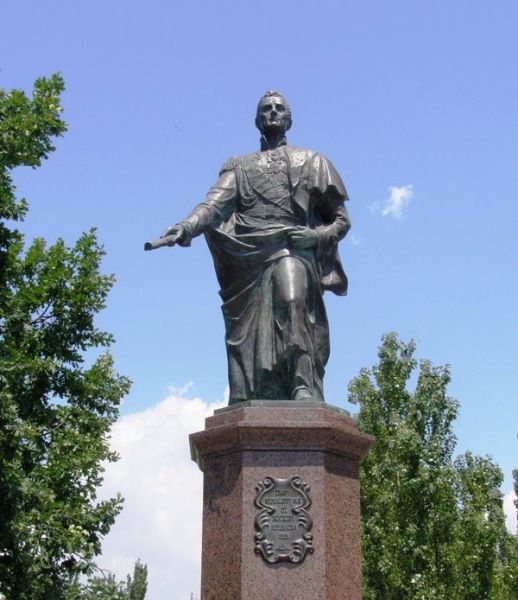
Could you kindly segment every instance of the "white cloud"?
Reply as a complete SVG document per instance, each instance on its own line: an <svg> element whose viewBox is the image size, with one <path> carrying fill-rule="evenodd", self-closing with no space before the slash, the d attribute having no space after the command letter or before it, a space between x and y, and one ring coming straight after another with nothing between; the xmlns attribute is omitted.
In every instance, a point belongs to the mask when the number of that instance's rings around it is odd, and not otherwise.
<svg viewBox="0 0 518 600"><path fill-rule="evenodd" d="M514 500L516 500L516 496L513 490L508 493L504 495L503 502L503 507L505 515L505 520L507 528L511 533L516 535L518 533L517 522L517 510L514 504Z"/></svg>
<svg viewBox="0 0 518 600"><path fill-rule="evenodd" d="M380 211L383 216L389 216L398 219L402 218L402 211L407 207L414 196L413 186L409 184L410 185L398 186L390 186L388 189L389 197L385 199L383 205L374 204L370 206L371 210L376 211Z"/></svg>
<svg viewBox="0 0 518 600"><path fill-rule="evenodd" d="M103 544L103 554L98 563L121 578L132 572L135 561L139 558L148 565L148 592L145 600L188 600L192 591L198 598L200 583L202 499L202 473L190 458L188 434L204 429L204 419L213 414L214 409L222 407L226 402L208 404L200 399L187 399L180 394L191 386L187 386L149 409L122 417L115 425L112 432L112 447L122 456L118 462L107 466L101 497L111 497L120 491L125 498L124 508Z"/></svg>

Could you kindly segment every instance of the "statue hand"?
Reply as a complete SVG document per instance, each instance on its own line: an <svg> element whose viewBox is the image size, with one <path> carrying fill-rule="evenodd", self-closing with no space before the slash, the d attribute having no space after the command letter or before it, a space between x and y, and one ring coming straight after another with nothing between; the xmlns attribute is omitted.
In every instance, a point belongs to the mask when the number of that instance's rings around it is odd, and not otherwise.
<svg viewBox="0 0 518 600"><path fill-rule="evenodd" d="M305 249L313 247L317 245L318 239L318 235L316 231L307 227L299 226L291 229L288 233L288 238L291 246L297 249Z"/></svg>
<svg viewBox="0 0 518 600"><path fill-rule="evenodd" d="M185 236L186 232L185 228L180 224L175 224L177 225L172 225L166 228L163 232L160 237L172 237L171 245L178 243L182 244L181 243Z"/></svg>

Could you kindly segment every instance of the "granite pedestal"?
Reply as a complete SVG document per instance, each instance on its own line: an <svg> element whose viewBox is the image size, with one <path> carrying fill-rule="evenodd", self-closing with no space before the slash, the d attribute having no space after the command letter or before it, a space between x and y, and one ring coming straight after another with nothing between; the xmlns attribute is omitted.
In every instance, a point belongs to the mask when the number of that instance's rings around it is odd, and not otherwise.
<svg viewBox="0 0 518 600"><path fill-rule="evenodd" d="M202 567L201 600L361 600L361 574L359 464L374 439L359 431L354 420L338 408L323 403L287 401L257 401L239 403L220 410L206 420L206 429L190 435L191 455L204 473ZM288 479L297 476L308 485L311 504L307 511L312 521L312 551L299 563L288 561L269 564L256 549L257 526L253 524L259 510L255 503L258 485L266 478Z"/></svg>

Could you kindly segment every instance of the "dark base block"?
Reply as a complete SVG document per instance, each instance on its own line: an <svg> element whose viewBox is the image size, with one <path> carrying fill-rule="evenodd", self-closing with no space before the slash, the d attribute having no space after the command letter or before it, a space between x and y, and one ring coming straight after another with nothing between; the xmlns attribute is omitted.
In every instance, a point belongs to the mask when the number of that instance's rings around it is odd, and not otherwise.
<svg viewBox="0 0 518 600"><path fill-rule="evenodd" d="M206 430L190 435L191 454L204 473L204 492L201 597L205 600L361 600L361 567L359 489L358 473L360 460L373 442L373 438L360 432L354 420L341 410L322 403L285 401L258 401L243 402L221 410L206 420ZM307 510L312 522L312 551L299 564L289 561L270 564L255 550L257 529L253 522L260 511L254 502L257 496L257 486L267 478L289 479L296 476L309 485L311 505Z"/></svg>

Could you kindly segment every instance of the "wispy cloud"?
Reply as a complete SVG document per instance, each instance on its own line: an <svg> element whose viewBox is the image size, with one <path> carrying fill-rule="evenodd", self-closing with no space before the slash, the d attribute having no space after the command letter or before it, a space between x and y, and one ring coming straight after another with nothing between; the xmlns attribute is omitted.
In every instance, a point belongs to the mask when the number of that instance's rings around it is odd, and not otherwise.
<svg viewBox="0 0 518 600"><path fill-rule="evenodd" d="M381 211L384 216L391 216L398 219L401 218L403 209L407 207L414 196L413 187L412 185L406 185L404 186L390 186L388 189L390 195L385 201Z"/></svg>
<svg viewBox="0 0 518 600"><path fill-rule="evenodd" d="M221 408L226 402L207 403L198 398L188 399L177 392L186 391L181 389L149 409L122 417L113 428L111 446L122 457L118 462L107 466L101 496L105 498L121 492L125 499L124 507L103 544L103 554L97 563L122 578L132 571L137 557L149 566L147 600L186 600L192 592L198 598L200 582L201 550L202 491L203 475L190 457L188 434L203 429L205 417L212 415L215 408Z"/></svg>
<svg viewBox="0 0 518 600"><path fill-rule="evenodd" d="M387 216L399 219L402 217L403 211L410 203L414 196L413 185L409 184L402 186L390 186L388 189L389 195L382 203L378 202L372 203L369 207L372 212L380 212L383 216Z"/></svg>

